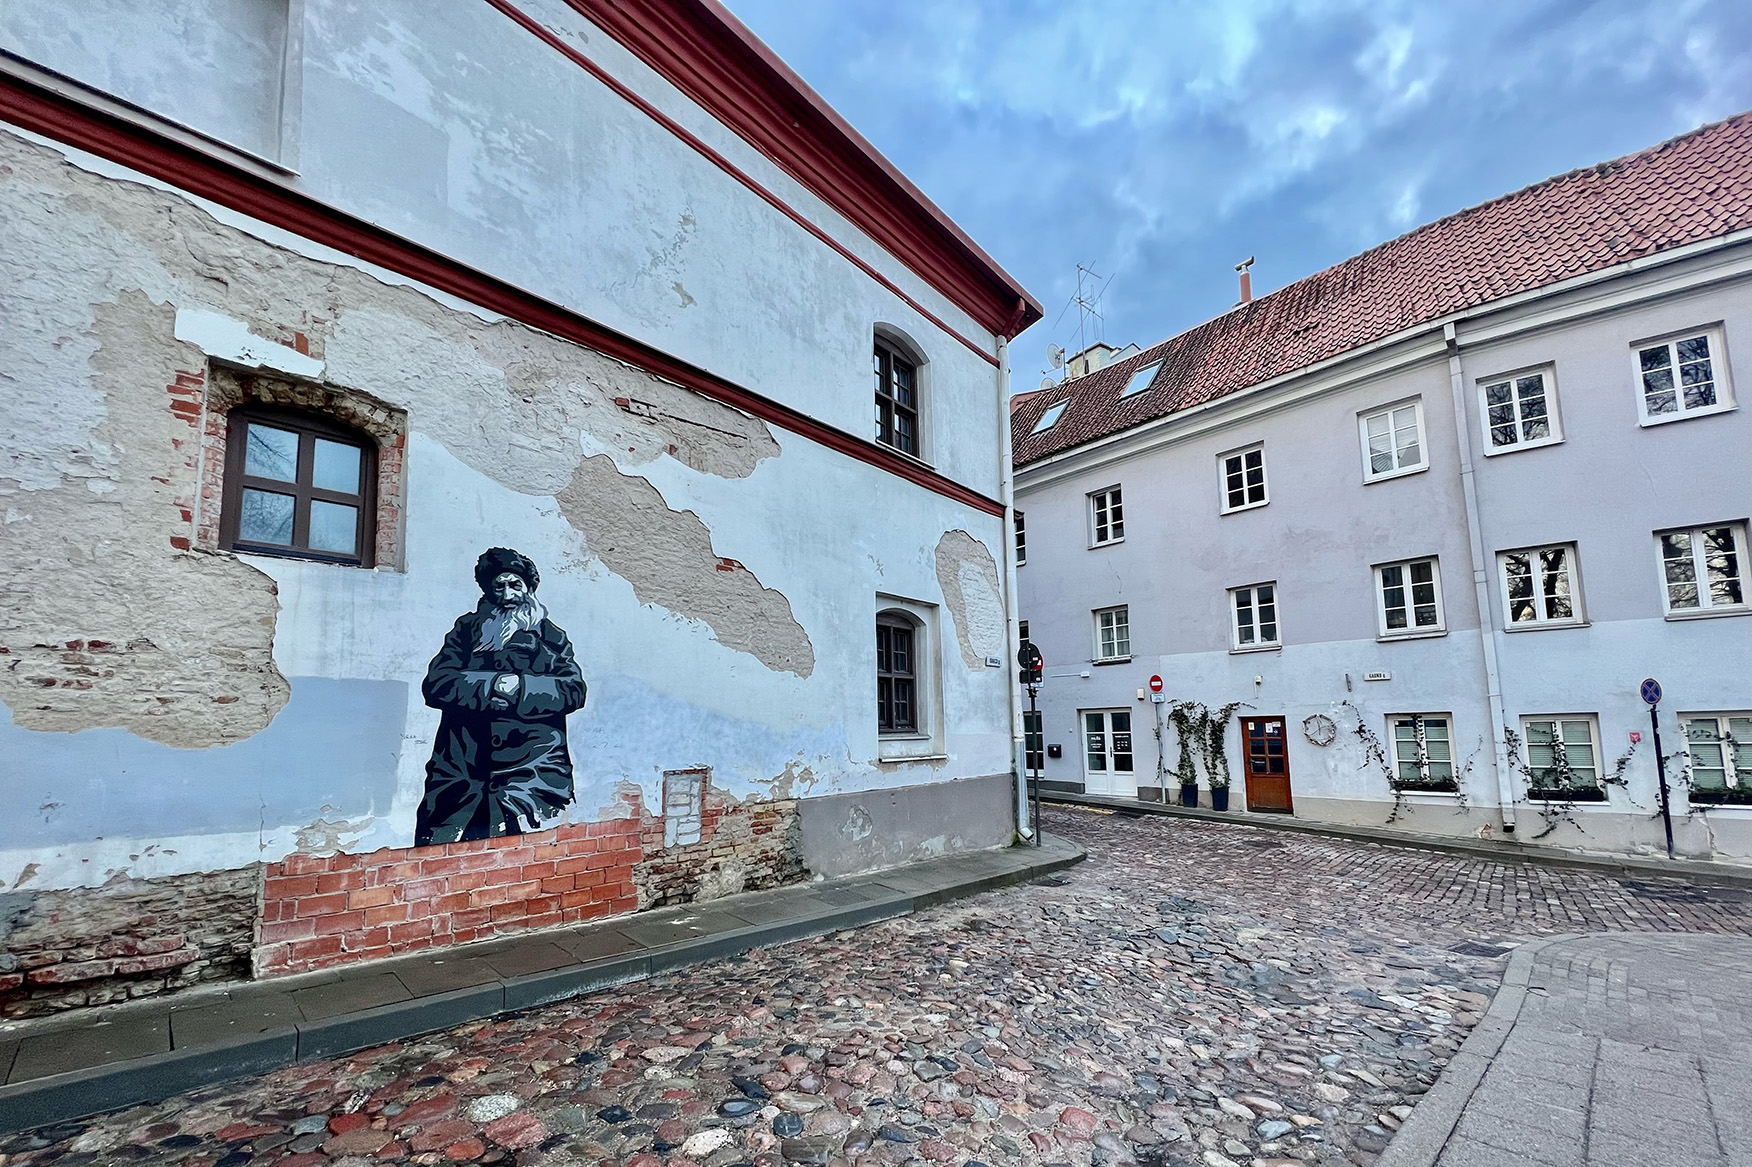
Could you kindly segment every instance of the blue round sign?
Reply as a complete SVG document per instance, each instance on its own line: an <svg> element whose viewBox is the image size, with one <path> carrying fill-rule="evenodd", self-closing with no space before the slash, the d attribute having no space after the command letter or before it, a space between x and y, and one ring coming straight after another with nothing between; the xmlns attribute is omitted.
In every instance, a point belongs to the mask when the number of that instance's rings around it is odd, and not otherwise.
<svg viewBox="0 0 1752 1167"><path fill-rule="evenodd" d="M1653 677L1642 680L1640 691L1641 698L1650 705L1655 705L1659 703L1662 697L1662 690L1660 684Z"/></svg>

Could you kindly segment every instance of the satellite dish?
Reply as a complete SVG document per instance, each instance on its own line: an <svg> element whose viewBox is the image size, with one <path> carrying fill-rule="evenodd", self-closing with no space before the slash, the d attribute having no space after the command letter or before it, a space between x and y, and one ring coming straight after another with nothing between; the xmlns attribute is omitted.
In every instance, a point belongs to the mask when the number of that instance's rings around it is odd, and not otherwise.
<svg viewBox="0 0 1752 1167"><path fill-rule="evenodd" d="M1058 383L1052 378L1048 376L1043 378L1039 388L1042 390L1047 390L1055 387Z"/></svg>
<svg viewBox="0 0 1752 1167"><path fill-rule="evenodd" d="M1055 369L1064 367L1065 351L1062 347L1049 343L1048 350L1049 364Z"/></svg>

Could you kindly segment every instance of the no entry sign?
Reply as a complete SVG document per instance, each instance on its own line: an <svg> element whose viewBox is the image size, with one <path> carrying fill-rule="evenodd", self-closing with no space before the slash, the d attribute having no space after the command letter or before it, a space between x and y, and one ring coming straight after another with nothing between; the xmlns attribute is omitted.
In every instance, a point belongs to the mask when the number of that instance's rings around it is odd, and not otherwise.
<svg viewBox="0 0 1752 1167"><path fill-rule="evenodd" d="M1163 679L1158 675L1152 675L1149 679L1149 687L1152 692L1161 692L1163 688Z"/></svg>

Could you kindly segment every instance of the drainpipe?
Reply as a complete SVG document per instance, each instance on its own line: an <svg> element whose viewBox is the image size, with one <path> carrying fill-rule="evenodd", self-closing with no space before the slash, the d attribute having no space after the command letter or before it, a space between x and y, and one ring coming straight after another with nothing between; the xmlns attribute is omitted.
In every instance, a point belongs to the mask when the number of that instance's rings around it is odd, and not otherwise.
<svg viewBox="0 0 1752 1167"><path fill-rule="evenodd" d="M1000 334L997 341L997 364L996 379L999 452L999 496L1004 508L1002 534L1006 627L1006 644L1003 656L1008 673L1009 708L1012 742L1013 809L1016 833L1025 840L1034 841L1037 835L1030 817L1027 796L1025 743L1023 728L1022 701L1017 652L1019 637L1019 611L1017 602L1014 527L1013 463L1010 435L1008 340Z"/></svg>
<svg viewBox="0 0 1752 1167"><path fill-rule="evenodd" d="M1446 345L1464 504L1466 513L1489 710L1492 724L1493 759L1497 782L1497 799L1505 834L1513 834L1515 827L1514 793L1504 730L1506 725L1498 660L1497 622L1493 609L1492 571L1482 533L1472 450L1473 434L1466 410L1466 389L1455 325L1450 321L1442 327Z"/></svg>

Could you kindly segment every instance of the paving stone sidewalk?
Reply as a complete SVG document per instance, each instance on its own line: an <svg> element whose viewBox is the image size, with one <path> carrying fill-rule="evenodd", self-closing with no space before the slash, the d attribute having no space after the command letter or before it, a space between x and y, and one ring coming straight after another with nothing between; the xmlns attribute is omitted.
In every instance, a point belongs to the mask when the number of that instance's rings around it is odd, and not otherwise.
<svg viewBox="0 0 1752 1167"><path fill-rule="evenodd" d="M1380 1161L1380 1167L1739 1167L1752 1164L1752 939L1723 935L1588 935L1533 942L1517 954L1486 1017Z"/></svg>

